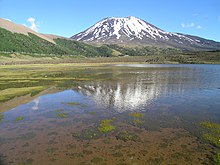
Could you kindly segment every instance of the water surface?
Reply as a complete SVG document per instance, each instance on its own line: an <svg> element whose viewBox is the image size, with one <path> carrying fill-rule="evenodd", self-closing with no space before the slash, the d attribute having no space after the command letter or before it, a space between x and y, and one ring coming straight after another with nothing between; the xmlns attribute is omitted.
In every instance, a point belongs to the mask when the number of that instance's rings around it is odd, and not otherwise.
<svg viewBox="0 0 220 165"><path fill-rule="evenodd" d="M136 64L132 65L124 65L106 66L108 69L100 71L104 79L87 82L83 82L77 86L51 94L47 94L36 98L29 103L21 105L3 113L4 118L0 124L0 152L2 156L2 163L9 164L77 164L83 165L92 164L171 164L208 164L213 153L219 150L206 142L202 138L202 130L199 123L205 121L220 123L220 65L153 65ZM102 122L108 120L114 129L105 132L101 131Z"/></svg>

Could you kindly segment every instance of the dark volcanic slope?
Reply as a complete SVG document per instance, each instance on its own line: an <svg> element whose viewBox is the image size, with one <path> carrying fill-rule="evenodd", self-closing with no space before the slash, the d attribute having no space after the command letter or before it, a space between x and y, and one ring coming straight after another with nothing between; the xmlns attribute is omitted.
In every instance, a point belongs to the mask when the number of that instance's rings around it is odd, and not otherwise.
<svg viewBox="0 0 220 165"><path fill-rule="evenodd" d="M202 38L178 33L167 32L143 20L134 17L118 18L112 17L114 18L107 18L102 20L93 26L86 30L82 32L71 37L73 40L88 42L92 43L109 44L122 44L127 45L125 44L140 45L147 45L171 47L193 50L213 50L220 49L220 43Z"/></svg>

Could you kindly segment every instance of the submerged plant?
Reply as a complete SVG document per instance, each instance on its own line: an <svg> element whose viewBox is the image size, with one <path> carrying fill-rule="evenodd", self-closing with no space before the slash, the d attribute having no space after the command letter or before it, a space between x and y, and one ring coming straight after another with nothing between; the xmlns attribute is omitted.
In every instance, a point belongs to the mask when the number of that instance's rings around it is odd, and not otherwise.
<svg viewBox="0 0 220 165"><path fill-rule="evenodd" d="M133 113L132 113L129 115L135 118L143 118L144 115L142 113L135 112Z"/></svg>
<svg viewBox="0 0 220 165"><path fill-rule="evenodd" d="M97 130L97 129L89 128L91 129L86 129L77 133L73 133L72 136L81 140L86 140L95 139L99 137L100 137L101 134L100 131Z"/></svg>
<svg viewBox="0 0 220 165"><path fill-rule="evenodd" d="M214 160L214 162L216 165L220 165L220 153L216 155L213 160Z"/></svg>
<svg viewBox="0 0 220 165"><path fill-rule="evenodd" d="M64 104L72 106L76 106L81 105L80 103L76 102L62 102L62 104Z"/></svg>
<svg viewBox="0 0 220 165"><path fill-rule="evenodd" d="M3 114L0 113L0 121L1 123L4 117Z"/></svg>
<svg viewBox="0 0 220 165"><path fill-rule="evenodd" d="M17 117L14 121L16 122L24 120L24 116L19 116L21 117Z"/></svg>
<svg viewBox="0 0 220 165"><path fill-rule="evenodd" d="M136 134L126 131L122 131L124 132L120 132L116 137L117 140L121 140L125 142L130 141L139 141L140 140L138 136Z"/></svg>
<svg viewBox="0 0 220 165"><path fill-rule="evenodd" d="M204 122L202 122L201 125L202 127L206 128L206 132L204 132L203 136L205 140L207 140L212 144L217 147L220 147L220 124L210 122L206 121Z"/></svg>
<svg viewBox="0 0 220 165"><path fill-rule="evenodd" d="M144 115L141 113L136 112L132 113L129 115L133 117L133 121L132 121L134 125L139 125L143 124L143 121L141 121L141 117L142 119Z"/></svg>
<svg viewBox="0 0 220 165"><path fill-rule="evenodd" d="M104 119L106 120L102 120L98 129L99 129L100 132L106 133L112 131L116 129L116 127L110 124L114 121L110 119Z"/></svg>
<svg viewBox="0 0 220 165"><path fill-rule="evenodd" d="M59 113L61 114L57 114L57 117L63 118L67 118L68 116L68 114L66 113Z"/></svg>

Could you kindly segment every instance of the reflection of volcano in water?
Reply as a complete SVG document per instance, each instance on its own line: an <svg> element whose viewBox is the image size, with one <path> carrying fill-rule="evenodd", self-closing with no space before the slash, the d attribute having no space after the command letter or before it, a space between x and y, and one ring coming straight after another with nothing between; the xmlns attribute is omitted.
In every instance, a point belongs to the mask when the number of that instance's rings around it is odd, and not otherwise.
<svg viewBox="0 0 220 165"><path fill-rule="evenodd" d="M91 97L96 103L104 108L111 109L113 109L119 112L128 111L141 110L145 110L147 105L148 105L160 95L161 91L161 90L160 86L156 86L156 84L149 84L145 83L140 79L137 78L135 82L123 83L125 82L116 82L115 84L111 83L98 83L94 85L86 85L78 87L78 91L81 92L86 95Z"/></svg>
<svg viewBox="0 0 220 165"><path fill-rule="evenodd" d="M89 96L100 106L107 109L112 109L119 112L140 110L142 111L147 110L150 104L156 101L160 97L165 97L177 95L182 95L187 90L191 90L192 84L198 85L192 77L195 77L194 72L190 74L187 69L180 68L178 69L169 68L167 69L156 69L144 70L140 72L124 72L118 75L117 76L117 80L115 81L93 82L88 85L79 86L77 90L85 95ZM191 84L190 86L187 84Z"/></svg>

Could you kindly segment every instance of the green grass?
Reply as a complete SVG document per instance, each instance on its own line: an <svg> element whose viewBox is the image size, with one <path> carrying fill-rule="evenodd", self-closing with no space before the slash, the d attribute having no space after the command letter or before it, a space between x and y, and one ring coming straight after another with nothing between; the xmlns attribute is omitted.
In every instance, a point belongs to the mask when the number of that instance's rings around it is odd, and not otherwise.
<svg viewBox="0 0 220 165"><path fill-rule="evenodd" d="M4 116L1 112L0 114L0 122L2 122L4 118Z"/></svg>
<svg viewBox="0 0 220 165"><path fill-rule="evenodd" d="M0 102L2 102L10 100L16 97L23 96L29 94L37 93L46 89L48 87L41 86L37 86L35 87L31 87L15 88L11 88L5 89L1 91L0 100Z"/></svg>
<svg viewBox="0 0 220 165"><path fill-rule="evenodd" d="M220 165L220 154L216 154L218 155L214 156L213 160L214 160L215 165Z"/></svg>
<svg viewBox="0 0 220 165"><path fill-rule="evenodd" d="M220 124L216 123L211 123L213 122L204 121L206 122L202 122L201 125L204 129L205 127L205 132L203 134L204 139L208 141L215 146L220 148Z"/></svg>

